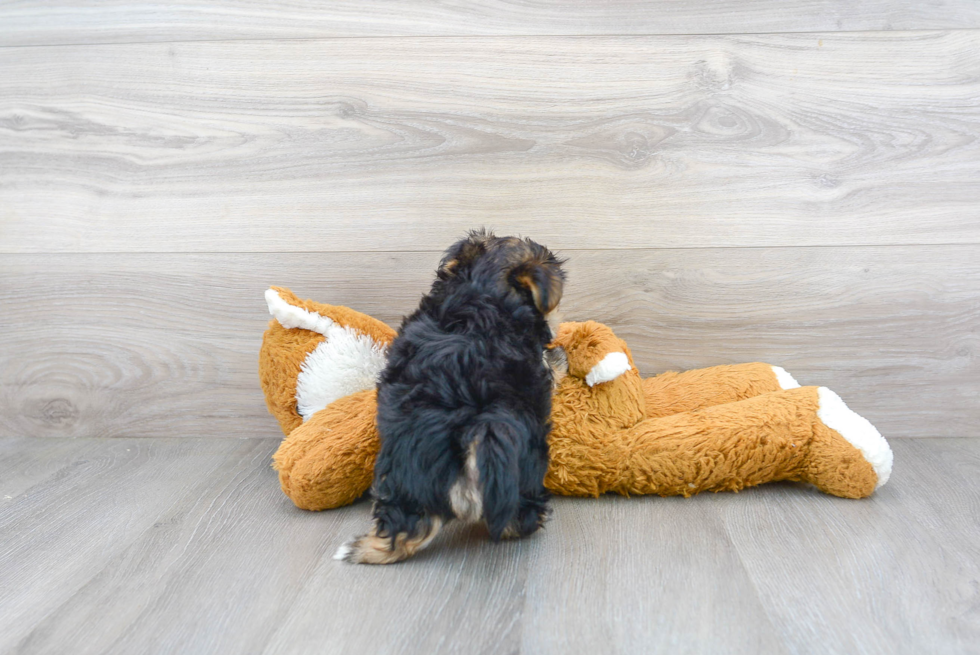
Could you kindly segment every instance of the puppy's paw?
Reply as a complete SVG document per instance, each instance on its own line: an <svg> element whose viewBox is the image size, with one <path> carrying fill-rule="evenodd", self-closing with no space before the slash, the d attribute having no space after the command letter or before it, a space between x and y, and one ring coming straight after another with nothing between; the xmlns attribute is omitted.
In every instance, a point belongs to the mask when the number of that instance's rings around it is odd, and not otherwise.
<svg viewBox="0 0 980 655"><path fill-rule="evenodd" d="M404 559L405 555L397 549L392 549L392 544L390 539L379 537L373 534L366 534L348 541L338 548L332 559L355 564L389 564Z"/></svg>
<svg viewBox="0 0 980 655"><path fill-rule="evenodd" d="M515 525L512 524L507 526L502 532L500 536L500 540L509 540L518 539L522 536Z"/></svg>
<svg viewBox="0 0 980 655"><path fill-rule="evenodd" d="M535 507L529 507L523 510L519 516L515 521L504 528L500 535L500 540L509 540L522 538L532 534L543 528L545 523L550 520L552 512L550 506L546 505L540 505Z"/></svg>
<svg viewBox="0 0 980 655"><path fill-rule="evenodd" d="M438 516L419 522L417 531L413 534L399 532L393 538L389 536L379 536L376 528L369 533L351 540L339 547L333 559L358 564L389 564L408 559L430 544L441 528L443 521Z"/></svg>
<svg viewBox="0 0 980 655"><path fill-rule="evenodd" d="M354 546L358 539L353 539L341 545L335 553L332 559L339 561L351 561L351 557L354 552Z"/></svg>

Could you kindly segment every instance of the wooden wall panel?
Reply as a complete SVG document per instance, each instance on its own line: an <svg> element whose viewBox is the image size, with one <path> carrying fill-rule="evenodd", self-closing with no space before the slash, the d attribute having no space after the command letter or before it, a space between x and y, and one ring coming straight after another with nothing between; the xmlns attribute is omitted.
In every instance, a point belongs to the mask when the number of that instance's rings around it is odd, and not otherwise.
<svg viewBox="0 0 980 655"><path fill-rule="evenodd" d="M414 306L430 280L439 253L384 253L10 255L0 256L0 329L5 336L0 358L0 436L275 436L278 428L265 409L256 374L259 339L268 319L262 293L268 284L288 285L301 296L353 307L393 324ZM568 253L570 279L563 307L566 319L597 319L610 325L630 344L642 374L756 360L783 365L803 383L829 386L889 436L971 436L980 417L980 363L980 335L980 246L942 246L909 248L794 248L597 251Z"/></svg>
<svg viewBox="0 0 980 655"><path fill-rule="evenodd" d="M547 233L561 249L980 243L980 30L933 32L676 37L350 39L152 44L0 49L0 252L225 252L433 250L464 228L487 223L507 232Z"/></svg>
<svg viewBox="0 0 980 655"><path fill-rule="evenodd" d="M945 0L941 3L904 0L712 0L708 2L679 2L675 0L588 0L437 2L414 0L313 0L308 2L231 0L167 3L125 0L57 0L50 2L8 2L0 4L0 45L32 45L123 42L374 36L684 34L980 28L980 7L972 0Z"/></svg>

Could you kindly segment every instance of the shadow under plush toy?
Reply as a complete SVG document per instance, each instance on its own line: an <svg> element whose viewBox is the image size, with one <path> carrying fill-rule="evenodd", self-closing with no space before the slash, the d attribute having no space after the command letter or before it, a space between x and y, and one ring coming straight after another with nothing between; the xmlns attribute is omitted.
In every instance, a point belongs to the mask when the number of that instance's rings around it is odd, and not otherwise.
<svg viewBox="0 0 980 655"><path fill-rule="evenodd" d="M849 409L835 393L824 387L800 387L784 369L761 363L719 366L640 379L626 344L606 326L592 321L562 324L552 346L565 349L570 371L557 387L553 398L550 464L544 485L558 495L597 496L606 492L688 496L704 491L735 491L770 481L785 480L808 482L826 493L848 498L865 498L889 479L893 452L871 423ZM259 364L261 382L270 412L277 418L286 437L273 457L283 491L300 509L321 510L347 505L363 495L371 485L374 462L380 446L375 426L376 378L385 365L386 349L397 333L386 324L348 308L301 300L285 288L272 287L265 294L273 319L264 335Z"/></svg>

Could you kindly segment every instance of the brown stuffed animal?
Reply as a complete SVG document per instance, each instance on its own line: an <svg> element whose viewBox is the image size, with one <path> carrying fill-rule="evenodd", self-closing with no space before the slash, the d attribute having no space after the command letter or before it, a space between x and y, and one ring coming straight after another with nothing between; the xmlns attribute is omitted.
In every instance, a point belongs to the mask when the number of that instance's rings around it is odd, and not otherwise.
<svg viewBox="0 0 980 655"><path fill-rule="evenodd" d="M772 480L804 481L827 493L848 498L865 498L889 479L893 456L887 443L867 420L848 409L838 396L824 387L801 387L781 368L759 363L715 367L640 379L627 345L602 323L563 323L552 346L564 348L570 368L558 385L553 398L550 467L544 484L557 495L596 496L606 492L689 496L702 491L738 490ZM375 381L395 331L381 322L351 309L300 300L287 289L273 287L265 293L273 318L265 334L260 355L260 376L270 412L278 419L286 437L273 457L283 491L300 509L321 510L350 504L370 487L379 441L375 426Z"/></svg>

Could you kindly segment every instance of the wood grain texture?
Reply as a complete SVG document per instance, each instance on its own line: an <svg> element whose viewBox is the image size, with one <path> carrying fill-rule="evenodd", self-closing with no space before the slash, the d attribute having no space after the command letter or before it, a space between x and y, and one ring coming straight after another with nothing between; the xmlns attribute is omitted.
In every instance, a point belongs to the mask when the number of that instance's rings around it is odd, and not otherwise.
<svg viewBox="0 0 980 655"><path fill-rule="evenodd" d="M0 328L5 340L0 356L0 434L15 436L275 436L279 429L266 411L257 378L257 352L269 316L261 293L270 284L289 286L302 297L350 306L392 324L414 308L431 280L439 253L296 253L288 254L136 255L7 255L0 257ZM569 280L562 308L566 320L596 319L609 324L628 342L642 374L760 360L784 366L802 383L829 386L888 436L962 436L974 434L980 410L980 359L980 246L930 246L922 247L803 248L586 251L568 253Z"/></svg>
<svg viewBox="0 0 980 655"><path fill-rule="evenodd" d="M765 0L714 0L707 2L680 2L669 0L626 0L520 1L484 0L462 3L377 0L355 0L298 2L283 0L257 3L246 0L212 0L206 3L181 2L164 4L126 0L63 0L51 2L0 2L0 45L30 45L125 42L374 36L534 35L695 34L980 28L980 7L970 0L949 0L927 3L909 0L785 0L775 3Z"/></svg>
<svg viewBox="0 0 980 655"><path fill-rule="evenodd" d="M925 443L917 440L893 441L897 476L865 503L844 505L816 492L778 496L758 493L744 498L745 503L726 503L723 512L732 543L754 582L768 619L792 652L807 652L820 643L820 652L976 653L980 641L980 523L977 518L980 507L980 438ZM958 579L959 584L935 584Z"/></svg>
<svg viewBox="0 0 980 655"><path fill-rule="evenodd" d="M417 556L410 567L394 574L379 567L338 566L337 562L326 556L311 573L302 593L266 645L265 653L377 652L408 653L519 653L523 629L521 617L527 602L525 583L538 540L491 545L484 527L452 525L439 536L439 546ZM335 522L337 529L324 534L333 550L349 538L365 531L370 524L369 506L365 502L345 510L343 520ZM363 607L363 612L350 613L336 609Z"/></svg>
<svg viewBox="0 0 980 655"><path fill-rule="evenodd" d="M386 568L352 566L329 559L336 546L369 523L368 503L322 513L298 511L283 497L267 460L276 440L167 439L57 440L73 450L47 451L48 440L19 441L33 467L70 472L42 480L0 509L0 652L9 653L245 652L274 654L339 652L432 653L707 652L734 655L764 653L971 653L980 639L977 589L980 582L980 486L980 439L895 440L896 469L889 483L868 500L830 498L802 485L772 484L744 491L683 498L557 499L548 529L527 540L492 545L481 528L450 526L429 550L409 562ZM0 458L0 482L11 473Z"/></svg>
<svg viewBox="0 0 980 655"><path fill-rule="evenodd" d="M57 652L65 643L77 644L78 653L193 652L259 652L302 590L316 563L332 554L330 539L324 539L324 527L331 533L329 516L287 510L269 464L276 440L233 440L238 446L215 452L215 440L185 440L201 451L221 468L205 476L182 470L170 483L181 499L156 516L152 526L119 549L109 559L90 569L90 579L65 602L21 634L15 653ZM168 445L174 449L174 441L153 439L134 442ZM114 618L97 631L92 629L108 616Z"/></svg>
<svg viewBox="0 0 980 655"><path fill-rule="evenodd" d="M555 248L592 248L980 243L980 31L680 37L330 39L318 40L0 48L0 252L222 252L428 250L444 247L443 235L486 223L507 232L546 234Z"/></svg>
<svg viewBox="0 0 980 655"><path fill-rule="evenodd" d="M224 464L226 475L242 468L251 470L268 465L268 445L233 439L224 444L191 440L144 440L121 441L80 441L68 456L56 457L66 465L55 475L40 482L0 506L0 614L3 618L0 633L7 646L0 649L7 652L69 597L82 592L92 576L113 563L113 557L140 536L166 526L154 522L178 501L191 502L213 484L212 475ZM46 456L39 448L29 445L24 449L38 459ZM250 456L257 446L263 447L260 457ZM158 549L152 557L164 556L167 549ZM62 650L73 639L61 643Z"/></svg>
<svg viewBox="0 0 980 655"><path fill-rule="evenodd" d="M78 445L63 439L36 439L32 437L0 438L0 471L4 472L0 480L0 506L4 505L35 485L57 473L68 465L65 460L78 454Z"/></svg>
<svg viewBox="0 0 980 655"><path fill-rule="evenodd" d="M753 584L728 536L716 496L704 496L689 504L681 498L603 498L600 504L590 499L562 499L556 504L555 517L531 557L522 620L524 627L521 652L659 653L663 652L718 653L784 653L788 652L767 618ZM730 496L729 502L742 501Z"/></svg>

